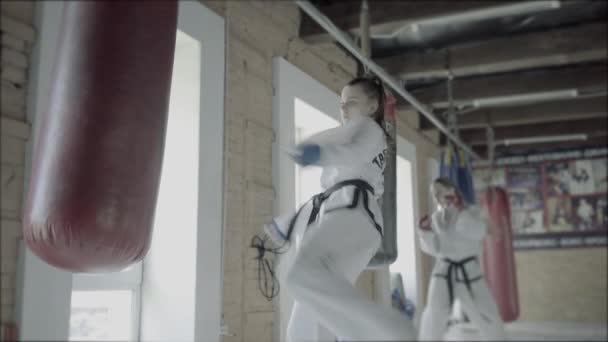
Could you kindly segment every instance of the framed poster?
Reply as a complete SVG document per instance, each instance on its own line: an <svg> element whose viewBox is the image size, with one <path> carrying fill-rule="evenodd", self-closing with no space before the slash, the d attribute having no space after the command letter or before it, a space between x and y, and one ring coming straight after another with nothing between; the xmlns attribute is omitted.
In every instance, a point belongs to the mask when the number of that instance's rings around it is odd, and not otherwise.
<svg viewBox="0 0 608 342"><path fill-rule="evenodd" d="M608 246L608 181L607 177L608 147L599 147L582 150L573 150L521 156L513 156L496 160L495 167L491 172L488 168L474 165L473 175L475 190L479 195L489 184L504 187L508 191L511 213L511 224L513 232L514 249L524 249Z"/></svg>

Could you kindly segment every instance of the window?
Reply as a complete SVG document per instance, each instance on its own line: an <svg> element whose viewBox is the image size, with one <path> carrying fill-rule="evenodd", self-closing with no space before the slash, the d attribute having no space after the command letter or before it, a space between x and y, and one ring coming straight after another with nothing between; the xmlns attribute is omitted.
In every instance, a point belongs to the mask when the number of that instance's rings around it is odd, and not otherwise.
<svg viewBox="0 0 608 342"><path fill-rule="evenodd" d="M132 311L134 299L134 291L105 291L76 291L72 292L70 327L70 340L77 340L81 341L94 340L114 341L119 340L130 340L134 334L133 319L130 314Z"/></svg>
<svg viewBox="0 0 608 342"><path fill-rule="evenodd" d="M69 339L73 341L115 341L138 340L139 330L139 314L142 272L142 267L140 262L120 272L105 274L74 274L70 314Z"/></svg>
<svg viewBox="0 0 608 342"><path fill-rule="evenodd" d="M149 252L144 260L140 336L142 340L163 340L194 341L194 307L197 295L196 278L199 225L199 187L202 181L199 171L208 167L207 162L201 155L201 118L208 119L201 115L201 56L203 51L201 42L188 33L178 30L176 44L169 105L169 111L158 197L156 205L152 239ZM205 231L212 231L211 227L204 226ZM158 322L168 322L161 326Z"/></svg>
<svg viewBox="0 0 608 342"><path fill-rule="evenodd" d="M339 123L335 120L302 100L295 98L295 142L298 143L315 134L324 130L338 126ZM296 207L298 207L309 199L314 195L322 191L320 180L322 168L318 167L310 167L302 168L296 164Z"/></svg>
<svg viewBox="0 0 608 342"><path fill-rule="evenodd" d="M295 115L294 117L295 129L294 136L296 144L319 132L338 126L339 122L329 116L301 99L295 97L294 106ZM314 196L322 191L320 180L322 172L322 168L317 166L301 167L295 164L295 202L297 208ZM335 338L331 332L323 326L319 324L318 329L319 339L326 340L334 340Z"/></svg>
<svg viewBox="0 0 608 342"><path fill-rule="evenodd" d="M397 216L397 244L398 256L394 263L389 267L391 273L401 275L403 282L403 289L406 299L415 305L418 301L417 281L418 269L418 258L416 252L417 237L415 231L415 227L417 219L417 208L415 201L417 191L415 182L416 150L415 146L401 137L397 137L397 158L396 162L397 188L396 194Z"/></svg>
<svg viewBox="0 0 608 342"><path fill-rule="evenodd" d="M198 195L199 120L201 43L184 32L177 30L175 52L163 162L153 229L154 235L149 252L145 259L147 278L157 282L164 278L162 286L148 286L142 289L142 263L130 267L121 272L106 274L74 275L71 306L69 340L88 341L94 340L113 341L138 340L140 333L140 311L145 319L151 317L166 319L159 315L178 315L167 302L169 297L164 291L170 289L183 295L179 298L171 298L171 303L181 300L187 301L181 307L185 309L194 301L194 286ZM163 305L161 312L152 313L142 304L142 296L150 306ZM141 335L148 337L149 324L144 326ZM171 332L172 336L181 336L176 332ZM173 266L180 263L180 269ZM175 198L181 199L176 203Z"/></svg>
<svg viewBox="0 0 608 342"><path fill-rule="evenodd" d="M273 125L276 136L275 143L273 147L273 187L278 191L275 200L274 214L279 215L293 211L302 202L307 200L313 195L321 191L320 179L321 169L312 167L299 169L284 152L284 148L298 142L315 133L338 125L339 115L339 96L333 91L323 85L282 58L278 57L274 59L275 85L276 83L273 111ZM274 336L276 340L285 340L285 333L293 304L293 300L287 291L280 291L279 310L277 310ZM319 326L319 338L325 340L334 340L330 333Z"/></svg>

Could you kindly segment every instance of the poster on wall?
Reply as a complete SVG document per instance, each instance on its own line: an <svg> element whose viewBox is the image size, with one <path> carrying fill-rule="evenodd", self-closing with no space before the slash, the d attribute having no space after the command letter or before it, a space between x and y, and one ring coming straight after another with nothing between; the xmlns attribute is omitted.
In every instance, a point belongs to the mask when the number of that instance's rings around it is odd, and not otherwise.
<svg viewBox="0 0 608 342"><path fill-rule="evenodd" d="M570 177L569 162L553 162L546 164L546 175L547 189L548 195L553 196L565 195L570 193Z"/></svg>
<svg viewBox="0 0 608 342"><path fill-rule="evenodd" d="M564 151L503 158L496 160L495 167L491 170L485 167L474 165L473 174L475 190L479 195L489 184L505 188L508 193L511 211L511 223L515 249L562 248L604 246L608 246L608 181L607 176L608 148L601 147L582 150Z"/></svg>
<svg viewBox="0 0 608 342"><path fill-rule="evenodd" d="M574 221L573 220L571 202L567 198L561 197L552 197L547 199L546 205L547 211L547 223L548 231L559 232L570 231Z"/></svg>
<svg viewBox="0 0 608 342"><path fill-rule="evenodd" d="M595 187L596 191L602 193L606 193L608 190L608 167L606 158L600 158L592 160L592 166L594 182Z"/></svg>

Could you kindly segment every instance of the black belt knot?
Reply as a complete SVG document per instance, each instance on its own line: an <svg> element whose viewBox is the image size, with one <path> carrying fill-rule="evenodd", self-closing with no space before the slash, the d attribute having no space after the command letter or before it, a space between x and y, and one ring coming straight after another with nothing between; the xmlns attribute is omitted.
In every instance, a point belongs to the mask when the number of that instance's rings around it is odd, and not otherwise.
<svg viewBox="0 0 608 342"><path fill-rule="evenodd" d="M472 261L477 261L477 256L473 256L457 261L452 260L448 258L442 258L442 260L448 263L447 274L443 275L437 274L433 276L445 278L447 282L449 298L449 303L452 307L454 300L454 276L457 276L459 270L461 272L464 278L464 282L466 287L472 298L474 297L473 292L471 287L471 283L481 279L481 277L477 277L473 279L470 278L466 269L465 265Z"/></svg>

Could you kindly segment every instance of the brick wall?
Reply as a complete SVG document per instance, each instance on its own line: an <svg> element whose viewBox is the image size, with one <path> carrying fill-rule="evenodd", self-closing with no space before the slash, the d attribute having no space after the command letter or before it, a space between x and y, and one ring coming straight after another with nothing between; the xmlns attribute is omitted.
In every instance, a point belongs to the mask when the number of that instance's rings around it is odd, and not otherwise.
<svg viewBox="0 0 608 342"><path fill-rule="evenodd" d="M17 240L21 233L21 220L26 142L30 135L30 126L26 118L26 100L27 78L30 57L35 38L33 26L34 3L30 1L1 1L1 100L1 222L0 228L1 234L1 314L0 319L2 323L12 322L15 297L15 275L17 260Z"/></svg>
<svg viewBox="0 0 608 342"><path fill-rule="evenodd" d="M260 232L261 224L272 214L273 194L271 174L272 134L272 56L286 54L289 39L295 37L298 17L293 8L288 8L281 18L277 18L268 7L273 5L278 7L286 4L272 2L266 5L249 2L232 1L225 4L227 46L226 103L225 112L227 125L225 152L227 160L227 169L225 202L226 222L225 226L223 312L225 321L232 336L224 337L225 341L271 340L274 311L272 302L267 302L257 291L255 265L248 246L253 235Z"/></svg>

